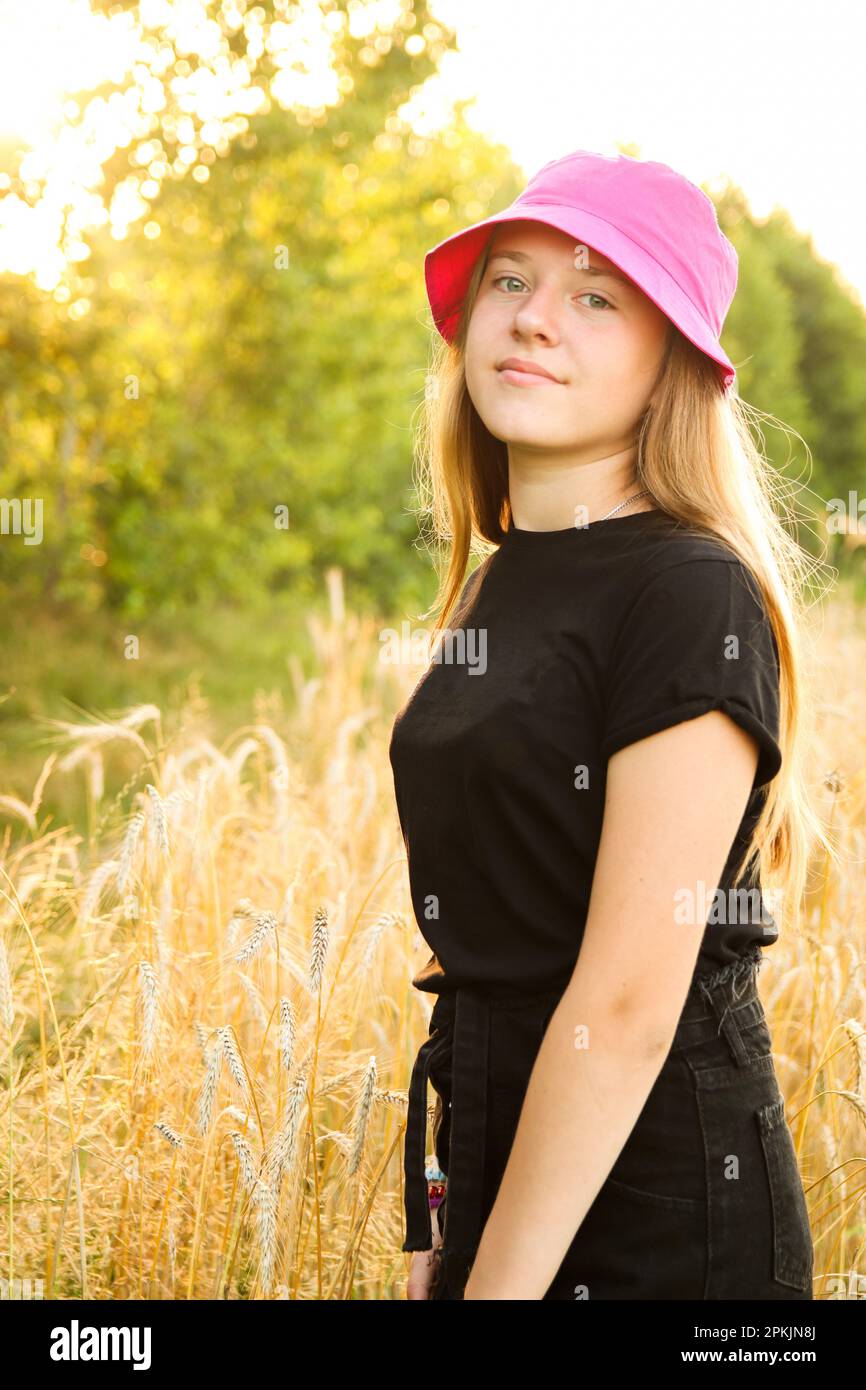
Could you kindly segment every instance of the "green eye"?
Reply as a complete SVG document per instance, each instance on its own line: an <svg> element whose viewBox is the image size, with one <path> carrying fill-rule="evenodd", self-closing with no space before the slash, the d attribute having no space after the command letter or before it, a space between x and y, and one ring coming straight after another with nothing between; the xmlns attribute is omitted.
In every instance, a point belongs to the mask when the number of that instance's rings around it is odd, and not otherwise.
<svg viewBox="0 0 866 1390"><path fill-rule="evenodd" d="M495 286L504 280L509 280L521 286L523 283L517 276L510 274L506 274L494 278L491 283Z"/></svg>
<svg viewBox="0 0 866 1390"><path fill-rule="evenodd" d="M587 292L579 298L591 298L599 301L607 308L613 309L613 306L602 296L591 292Z"/></svg>

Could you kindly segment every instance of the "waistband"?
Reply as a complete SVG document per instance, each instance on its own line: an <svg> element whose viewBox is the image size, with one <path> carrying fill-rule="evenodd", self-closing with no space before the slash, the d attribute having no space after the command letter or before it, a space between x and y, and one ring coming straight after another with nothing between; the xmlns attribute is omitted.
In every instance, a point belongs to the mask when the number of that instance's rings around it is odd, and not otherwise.
<svg viewBox="0 0 866 1390"><path fill-rule="evenodd" d="M487 1089L491 1012L496 1009L523 1008L552 1009L564 991L564 985L532 995L463 986L438 996L431 1015L429 1036L417 1053L410 1081L404 1155L406 1235L402 1248L404 1252L429 1250L434 1242L425 1170L427 1127L427 1093L431 1064L451 1069L451 1102L447 1194L447 1239L443 1253L445 1278L456 1265L456 1279L465 1279L482 1234L483 1189L487 1127ZM694 975L677 1027L671 1051L723 1033L738 1064L748 1060L739 1029L763 1016L755 978L763 957L762 947L755 945L733 962L714 971Z"/></svg>

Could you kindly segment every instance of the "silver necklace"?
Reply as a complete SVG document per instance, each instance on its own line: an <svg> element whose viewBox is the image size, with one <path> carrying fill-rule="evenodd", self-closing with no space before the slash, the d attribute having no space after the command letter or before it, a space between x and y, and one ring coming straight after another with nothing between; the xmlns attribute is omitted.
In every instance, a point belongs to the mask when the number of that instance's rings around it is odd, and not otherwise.
<svg viewBox="0 0 866 1390"><path fill-rule="evenodd" d="M625 500L616 506L604 517L597 519L601 521L606 520L620 510L634 501L642 497L650 495L649 490L645 489Z"/></svg>

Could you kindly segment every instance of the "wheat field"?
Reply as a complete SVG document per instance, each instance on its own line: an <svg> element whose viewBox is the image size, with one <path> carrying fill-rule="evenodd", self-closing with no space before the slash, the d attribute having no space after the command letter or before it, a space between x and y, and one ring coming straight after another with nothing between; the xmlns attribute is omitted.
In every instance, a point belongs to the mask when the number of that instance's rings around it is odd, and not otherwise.
<svg viewBox="0 0 866 1390"><path fill-rule="evenodd" d="M30 799L0 795L0 1273L4 1279L39 1281L43 1297L61 1299L391 1299L404 1297L408 1256L402 1253L402 1142L411 1064L427 1029L432 996L421 997L409 981L429 954L412 914L387 749L393 717L421 670L380 662L380 629L345 609L340 571L328 573L329 614L309 619L316 669L288 661L287 694L259 694L251 723L218 740L206 702L194 693L169 724L153 704L61 726ZM814 862L798 928L768 950L758 981L773 1034L776 1064L803 1175L815 1243L815 1298L866 1297L866 918L863 901L866 742L859 717L866 666L866 638L858 608L838 594L823 615L820 729L814 750L814 784L848 867ZM54 825L39 809L50 778L85 779L89 831ZM123 768L121 791L106 797L105 783Z"/></svg>

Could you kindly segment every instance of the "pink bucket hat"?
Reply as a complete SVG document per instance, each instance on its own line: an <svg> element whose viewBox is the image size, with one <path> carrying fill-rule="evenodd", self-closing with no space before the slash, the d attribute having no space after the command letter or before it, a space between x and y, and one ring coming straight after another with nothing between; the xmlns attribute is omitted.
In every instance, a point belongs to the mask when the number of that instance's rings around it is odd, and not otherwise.
<svg viewBox="0 0 866 1390"><path fill-rule="evenodd" d="M718 340L737 285L738 261L736 250L720 229L713 203L700 188L663 163L579 150L543 165L511 206L442 241L425 256L425 282L434 322L442 337L450 343L456 333L472 272L496 223L524 218L557 228L608 258L640 288L692 343L719 365L725 392L735 380L735 368Z"/></svg>

